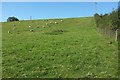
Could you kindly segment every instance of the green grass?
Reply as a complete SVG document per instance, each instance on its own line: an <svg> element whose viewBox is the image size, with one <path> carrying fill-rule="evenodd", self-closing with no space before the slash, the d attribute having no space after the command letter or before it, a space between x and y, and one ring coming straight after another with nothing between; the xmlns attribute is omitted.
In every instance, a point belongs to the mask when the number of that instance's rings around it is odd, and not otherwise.
<svg viewBox="0 0 120 80"><path fill-rule="evenodd" d="M2 23L0 23L0 76L2 79Z"/></svg>
<svg viewBox="0 0 120 80"><path fill-rule="evenodd" d="M117 47L117 43L112 39L106 37L97 32L95 27L94 20L91 16L87 18L69 18L63 19L63 23L62 21L61 23L59 19L51 19L47 21L39 20L30 21L21 21L21 23L17 22L5 22L1 25L3 25L2 30L2 52L3 50L2 56L2 60L3 60L2 64L3 74L2 73L3 78L9 78L7 77L16 78L26 78L24 77L33 78L56 78L60 77L67 78L77 78L92 77L103 78L107 78L109 77L114 78L118 77L117 72L118 74L117 67L118 69ZM54 22L58 20L58 24L50 24L44 28L42 26L49 22ZM29 32L30 28L27 26L31 25L34 30L34 32ZM17 25L14 31L13 29L13 23ZM107 44L108 40L114 42L111 44ZM8 30L12 31L10 32L12 33L8 33Z"/></svg>

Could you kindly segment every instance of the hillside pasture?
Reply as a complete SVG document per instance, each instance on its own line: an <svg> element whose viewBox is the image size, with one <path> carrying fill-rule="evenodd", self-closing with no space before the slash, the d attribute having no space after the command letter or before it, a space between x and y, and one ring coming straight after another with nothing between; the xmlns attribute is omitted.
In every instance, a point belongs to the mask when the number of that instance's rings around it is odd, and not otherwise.
<svg viewBox="0 0 120 80"><path fill-rule="evenodd" d="M62 23L60 20L62 19L49 19L48 21L40 20L35 20L31 21L29 20L17 22L6 22L2 23L2 68L3 72L2 73L3 78L56 78L60 77L65 78L94 78L92 77L99 78L114 78L118 77L117 72L118 74L118 63L117 44L114 40L102 35L96 31L95 25L94 22L94 18L90 17L86 17L88 18L69 18L63 19ZM108 44L107 41L112 41L112 44ZM28 31L31 29L35 30L32 32ZM55 20L59 24L54 24ZM53 22L50 25L49 22ZM8 31L12 31L9 34ZM48 25L44 24L48 23ZM13 27L15 27L14 31ZM12 25L15 24L15 26ZM31 26L31 28L28 27Z"/></svg>

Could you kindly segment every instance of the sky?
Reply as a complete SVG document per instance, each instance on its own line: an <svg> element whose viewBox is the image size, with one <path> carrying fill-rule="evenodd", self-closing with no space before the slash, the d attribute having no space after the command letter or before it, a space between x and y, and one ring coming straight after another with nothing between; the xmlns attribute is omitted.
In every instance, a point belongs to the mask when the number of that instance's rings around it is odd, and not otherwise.
<svg viewBox="0 0 120 80"><path fill-rule="evenodd" d="M31 15L32 19L41 19L58 18L63 18L80 17L86 17L93 16L95 12L95 11L100 14L103 14L112 12L113 8L117 10L118 4L117 2L97 2L96 9L95 8L95 3L93 2L2 2L2 19L0 19L0 23L2 20L2 22L6 21L8 17L13 16L17 17L20 20L29 20Z"/></svg>

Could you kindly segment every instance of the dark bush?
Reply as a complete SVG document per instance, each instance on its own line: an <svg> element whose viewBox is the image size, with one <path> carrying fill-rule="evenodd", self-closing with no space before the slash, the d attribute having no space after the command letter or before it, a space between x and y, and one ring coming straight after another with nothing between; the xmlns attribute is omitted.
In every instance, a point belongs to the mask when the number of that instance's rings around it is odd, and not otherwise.
<svg viewBox="0 0 120 80"><path fill-rule="evenodd" d="M7 22L18 21L19 21L19 19L13 16L14 17L9 17L7 20Z"/></svg>

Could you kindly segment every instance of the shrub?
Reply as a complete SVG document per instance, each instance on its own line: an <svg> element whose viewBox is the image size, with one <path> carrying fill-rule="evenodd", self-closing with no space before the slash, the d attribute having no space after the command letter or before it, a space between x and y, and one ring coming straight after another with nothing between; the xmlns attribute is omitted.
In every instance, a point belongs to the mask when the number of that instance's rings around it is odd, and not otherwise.
<svg viewBox="0 0 120 80"><path fill-rule="evenodd" d="M9 17L7 20L7 22L18 21L19 21L19 19L13 16L14 17Z"/></svg>

